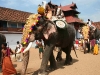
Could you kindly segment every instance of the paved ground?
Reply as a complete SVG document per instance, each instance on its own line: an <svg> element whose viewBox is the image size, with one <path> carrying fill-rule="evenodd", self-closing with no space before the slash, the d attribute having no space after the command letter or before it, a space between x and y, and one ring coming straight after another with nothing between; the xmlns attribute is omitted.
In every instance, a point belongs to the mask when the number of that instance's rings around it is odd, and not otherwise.
<svg viewBox="0 0 100 75"><path fill-rule="evenodd" d="M57 63L58 69L54 71L49 73L49 75L100 75L100 54L97 55L94 55L90 53L85 54L84 55L82 50L78 50L76 51L78 56L78 57L77 59L73 50L72 50L71 54L73 58L73 62L72 63L74 64L67 66L63 66L64 61L65 57L65 56L64 52L62 56L63 57L63 61ZM27 74L25 75L38 75L36 74L35 74L38 69L39 69L41 61L39 58L38 53L38 49L34 49L32 48L30 52L30 58L28 67L27 72ZM17 71L20 71L21 69L21 62L13 62L14 66L16 67ZM54 51L55 56L56 54L58 53ZM2 73L0 73L0 75L2 75ZM98 52L100 53L100 51Z"/></svg>

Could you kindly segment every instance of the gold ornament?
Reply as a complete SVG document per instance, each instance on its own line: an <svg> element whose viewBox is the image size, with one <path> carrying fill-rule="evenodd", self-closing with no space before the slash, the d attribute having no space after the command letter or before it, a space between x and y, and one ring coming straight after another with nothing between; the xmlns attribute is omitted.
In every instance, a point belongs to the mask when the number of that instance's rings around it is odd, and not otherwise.
<svg viewBox="0 0 100 75"><path fill-rule="evenodd" d="M37 11L39 12L37 13L43 15L45 13L45 9L41 6L39 6Z"/></svg>
<svg viewBox="0 0 100 75"><path fill-rule="evenodd" d="M28 34L32 31L32 27L36 25L39 19L38 17L42 15L38 14L31 14L27 19L26 24L24 25L22 38L21 41L21 43L25 45L26 43L27 45L28 41L30 34Z"/></svg>

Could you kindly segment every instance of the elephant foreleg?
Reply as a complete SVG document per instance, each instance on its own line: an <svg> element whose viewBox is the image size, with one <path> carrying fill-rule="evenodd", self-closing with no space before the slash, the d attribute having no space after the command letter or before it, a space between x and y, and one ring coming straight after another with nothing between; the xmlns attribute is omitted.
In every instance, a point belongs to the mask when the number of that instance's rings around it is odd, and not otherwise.
<svg viewBox="0 0 100 75"><path fill-rule="evenodd" d="M59 51L57 54L56 60L59 61L63 60L62 59L62 51L60 47L58 47Z"/></svg>
<svg viewBox="0 0 100 75"><path fill-rule="evenodd" d="M50 65L49 69L51 70L55 70L57 68L56 63L53 52L52 50L49 60L50 61Z"/></svg>
<svg viewBox="0 0 100 75"><path fill-rule="evenodd" d="M66 54L66 59L64 65L70 65L72 63L70 63L72 60L72 58L70 54L71 52L71 47L68 47L63 49Z"/></svg>
<svg viewBox="0 0 100 75"><path fill-rule="evenodd" d="M29 60L29 51L25 52L23 56L22 67L21 75L25 75L26 73L27 68Z"/></svg>
<svg viewBox="0 0 100 75"><path fill-rule="evenodd" d="M42 75L40 74L47 75L43 73L46 73L46 70L50 56L53 51L54 47L54 45L50 45L52 46L48 45L50 46L46 45L45 48L43 55L42 61L39 74Z"/></svg>

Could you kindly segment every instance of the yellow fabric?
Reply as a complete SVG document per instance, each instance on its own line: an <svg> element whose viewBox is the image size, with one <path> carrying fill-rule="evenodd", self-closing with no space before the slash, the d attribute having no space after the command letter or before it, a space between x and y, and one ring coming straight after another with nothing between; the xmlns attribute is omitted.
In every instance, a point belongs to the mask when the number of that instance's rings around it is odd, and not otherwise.
<svg viewBox="0 0 100 75"><path fill-rule="evenodd" d="M93 55L94 54L98 54L98 44L95 44L94 49Z"/></svg>

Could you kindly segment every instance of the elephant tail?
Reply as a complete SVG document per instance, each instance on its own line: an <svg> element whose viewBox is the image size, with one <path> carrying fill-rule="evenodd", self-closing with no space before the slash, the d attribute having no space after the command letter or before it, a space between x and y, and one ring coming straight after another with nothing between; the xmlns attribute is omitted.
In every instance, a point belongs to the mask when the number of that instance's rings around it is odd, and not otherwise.
<svg viewBox="0 0 100 75"><path fill-rule="evenodd" d="M76 52L74 45L73 44L73 49L77 58L79 57L77 55Z"/></svg>

